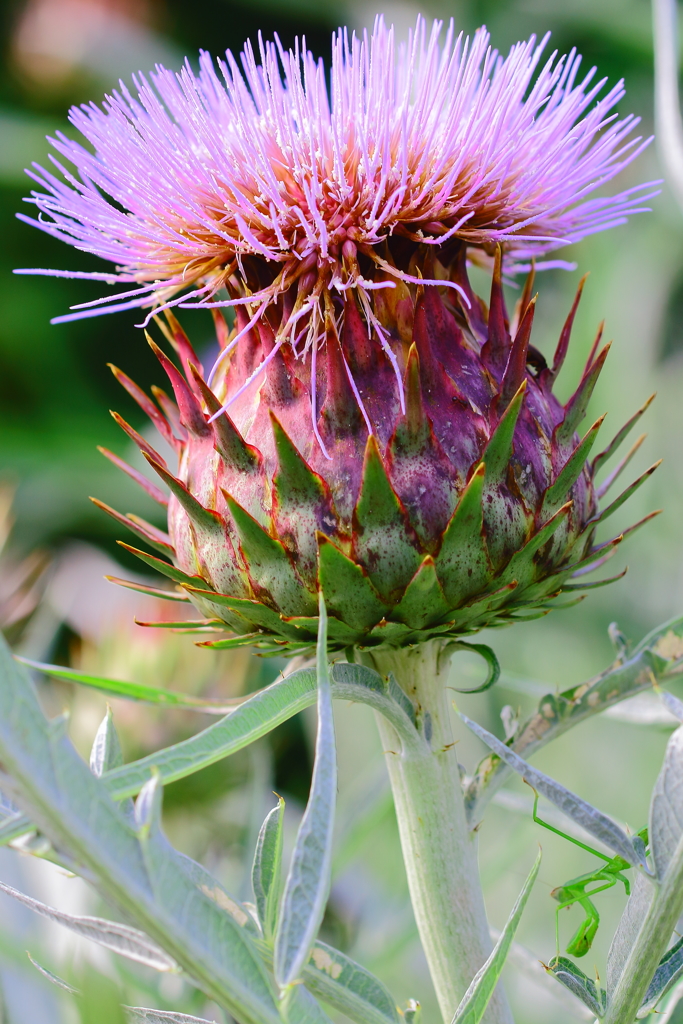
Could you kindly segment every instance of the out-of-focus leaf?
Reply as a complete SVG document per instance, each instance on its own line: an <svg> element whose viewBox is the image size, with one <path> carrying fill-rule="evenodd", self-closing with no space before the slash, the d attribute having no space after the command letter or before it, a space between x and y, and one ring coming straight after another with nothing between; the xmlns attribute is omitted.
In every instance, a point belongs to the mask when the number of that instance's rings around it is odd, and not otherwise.
<svg viewBox="0 0 683 1024"><path fill-rule="evenodd" d="M216 1024L216 1022L172 1011L159 1010L141 1007L134 1007L124 1006L123 1008L128 1024Z"/></svg>
<svg viewBox="0 0 683 1024"><path fill-rule="evenodd" d="M548 692L540 700L537 711L522 725L510 749L527 758L534 752L586 719L652 686L656 682L662 683L683 670L683 620L683 615L661 625L651 632L635 647L630 655L623 650L612 665L594 679L559 693ZM487 802L504 783L512 769L492 753L481 762L466 789L466 805L470 826L474 827L480 822Z"/></svg>
<svg viewBox="0 0 683 1024"><path fill-rule="evenodd" d="M395 1001L386 987L371 973L341 952L317 940L310 958L301 975L306 985L314 994L346 1015L357 1024L400 1024Z"/></svg>
<svg viewBox="0 0 683 1024"><path fill-rule="evenodd" d="M217 701L204 699L142 684L110 679L68 668L43 663L17 656L18 661L53 678L73 682L96 689L107 694L131 700L198 711L205 714L223 715L235 705L235 701Z"/></svg>
<svg viewBox="0 0 683 1024"><path fill-rule="evenodd" d="M252 871L252 883L258 915L266 938L270 940L274 936L279 902L282 856L283 823L285 802L280 797L278 805L270 811L263 823L258 837Z"/></svg>
<svg viewBox="0 0 683 1024"><path fill-rule="evenodd" d="M683 702L673 694L665 690L658 690L662 701L667 709L678 721L683 723Z"/></svg>
<svg viewBox="0 0 683 1024"><path fill-rule="evenodd" d="M38 914L64 926L79 935L97 943L130 959L163 972L177 971L177 964L146 935L136 929L111 921L94 917L70 915L52 908L5 884L0 881L0 890L22 903Z"/></svg>
<svg viewBox="0 0 683 1024"><path fill-rule="evenodd" d="M345 954L321 941L316 940L309 960L302 970L302 979L306 987L323 1001L341 1012L356 1024L401 1024L395 1001L389 991L379 979ZM266 961L272 964L272 947L262 939L258 945Z"/></svg>
<svg viewBox="0 0 683 1024"><path fill-rule="evenodd" d="M28 958L32 965L49 981L56 986L72 994L79 995L79 990L40 964L32 957L30 953L27 953Z"/></svg>
<svg viewBox="0 0 683 1024"><path fill-rule="evenodd" d="M460 713L461 718L474 733L516 772L564 813L594 837L633 866L647 866L642 851L636 848L631 838L614 822L601 812L548 776L534 768L515 753L507 746L477 723Z"/></svg>
<svg viewBox="0 0 683 1024"><path fill-rule="evenodd" d="M99 777L105 772L120 767L123 763L123 755L117 732L114 725L111 709L107 707L106 714L97 731L90 755L90 767L92 772Z"/></svg>
<svg viewBox="0 0 683 1024"><path fill-rule="evenodd" d="M574 963L564 956L559 956L552 959L547 969L555 978L586 1005L597 1018L601 1018L605 1013L606 995L603 989L598 990L594 981L587 977Z"/></svg>
<svg viewBox="0 0 683 1024"><path fill-rule="evenodd" d="M416 1001L411 999L404 1011L404 1019L407 1024L421 1024L422 1017L421 1010L421 1005Z"/></svg>
<svg viewBox="0 0 683 1024"><path fill-rule="evenodd" d="M479 1024L486 1010L505 963L511 945L539 869L542 855L540 851L511 912L504 928L490 956L475 976L453 1017L452 1024Z"/></svg>
<svg viewBox="0 0 683 1024"><path fill-rule="evenodd" d="M683 727L679 727L668 742L663 765L654 787L650 810L649 839L650 847L658 879L662 880L674 856L683 835Z"/></svg>
<svg viewBox="0 0 683 1024"><path fill-rule="evenodd" d="M311 993L302 985L292 985L286 992L285 997L281 1000L280 1009L285 1024L332 1024L331 1020Z"/></svg>
<svg viewBox="0 0 683 1024"><path fill-rule="evenodd" d="M176 853L159 830L152 830L142 840L119 807L111 799L103 782L95 776L77 754L67 737L50 730L24 669L13 660L5 644L0 644L0 761L4 767L3 788L59 850L64 850L96 883L103 896L110 900L195 981L196 985L245 1024L281 1024L268 974L247 932L191 879L184 859Z"/></svg>
<svg viewBox="0 0 683 1024"><path fill-rule="evenodd" d="M318 691L318 726L315 757L309 800L300 825L285 885L274 944L274 972L277 983L283 989L295 982L308 960L325 911L331 879L332 846L337 784L336 750L332 704L332 693L327 658L327 617L322 594L319 599L319 627L316 664Z"/></svg>
<svg viewBox="0 0 683 1024"><path fill-rule="evenodd" d="M654 1011L656 1006L665 995L683 975L683 939L680 939L665 955L662 959L649 986L638 1014L638 1019L642 1019Z"/></svg>

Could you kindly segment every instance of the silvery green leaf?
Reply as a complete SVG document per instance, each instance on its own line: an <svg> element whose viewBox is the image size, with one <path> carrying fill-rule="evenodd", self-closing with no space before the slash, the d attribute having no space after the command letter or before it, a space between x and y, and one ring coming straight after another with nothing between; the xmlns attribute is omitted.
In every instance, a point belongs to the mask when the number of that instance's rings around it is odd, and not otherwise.
<svg viewBox="0 0 683 1024"><path fill-rule="evenodd" d="M683 832L683 727L679 727L668 742L663 765L654 787L650 810L649 835L650 848L655 866L657 877L662 880L675 854Z"/></svg>
<svg viewBox="0 0 683 1024"><path fill-rule="evenodd" d="M540 851L520 893L503 930L489 958L476 974L455 1013L451 1024L478 1024L482 1020L503 968L511 945L539 869L541 860Z"/></svg>
<svg viewBox="0 0 683 1024"><path fill-rule="evenodd" d="M596 983L584 974L574 963L564 956L559 956L552 959L547 970L563 985L586 1005L598 1019L604 1015L606 1003L606 996L604 990L598 990Z"/></svg>
<svg viewBox="0 0 683 1024"><path fill-rule="evenodd" d="M25 835L33 830L30 820L20 812L4 819L0 824L0 847L4 846L17 839Z"/></svg>
<svg viewBox="0 0 683 1024"><path fill-rule="evenodd" d="M163 972L178 970L176 963L146 935L136 929L111 921L94 917L70 915L52 908L5 884L0 881L0 890L22 903L38 914L64 926L79 935L93 941L130 959Z"/></svg>
<svg viewBox="0 0 683 1024"><path fill-rule="evenodd" d="M196 884L187 869L186 860L174 851L160 830L152 830L143 842L120 808L113 802L103 780L93 775L64 734L56 739L43 714L25 670L13 660L5 644L0 641L0 761L3 766L2 787L50 841L93 877L101 894L138 925L151 940L162 948L169 961L177 963L200 989L244 1024L281 1024L271 982L246 928L242 927Z"/></svg>
<svg viewBox="0 0 683 1024"><path fill-rule="evenodd" d="M333 832L337 782L336 753L331 688L327 659L327 617L322 594L319 599L319 628L316 665L318 684L318 726L315 757L309 800L298 833L284 889L274 946L274 974L279 987L285 988L296 981L308 960L323 917L330 888Z"/></svg>
<svg viewBox="0 0 683 1024"><path fill-rule="evenodd" d="M278 805L269 812L260 830L257 842L252 871L252 883L258 915L266 938L271 940L275 933L281 885L282 844L285 801L280 796Z"/></svg>
<svg viewBox="0 0 683 1024"><path fill-rule="evenodd" d="M113 721L111 709L108 705L106 714L97 731L90 755L90 766L93 773L99 777L105 772L120 767L123 763L123 756L118 736Z"/></svg>
<svg viewBox="0 0 683 1024"><path fill-rule="evenodd" d="M127 1021L131 1024L216 1024L216 1022L172 1011L159 1010L141 1007L134 1007L124 1006L123 1008Z"/></svg>
<svg viewBox="0 0 683 1024"><path fill-rule="evenodd" d="M111 795L117 800L136 795L150 777L153 767L158 770L164 784L184 778L241 750L293 716L316 702L317 696L316 671L309 667L294 672L251 697L225 717L189 739L105 774L103 778ZM386 685L379 674L364 666L337 662L332 668L331 677L334 697L367 704L387 716L406 743L417 742L417 736L406 709L387 694Z"/></svg>
<svg viewBox="0 0 683 1024"><path fill-rule="evenodd" d="M68 983L46 968L41 965L27 952L28 959L35 968L46 978L53 984L62 989L72 994L79 995L79 990Z"/></svg>
<svg viewBox="0 0 683 1024"><path fill-rule="evenodd" d="M297 984L288 987L280 1005L281 1013L285 1024L331 1024L333 1023L314 997L304 985Z"/></svg>
<svg viewBox="0 0 683 1024"><path fill-rule="evenodd" d="M358 1024L400 1024L395 1001L386 987L371 973L341 952L317 940L302 974L305 984L313 993Z"/></svg>
<svg viewBox="0 0 683 1024"><path fill-rule="evenodd" d="M669 949L661 961L650 984L638 1014L638 1019L645 1017L655 1010L658 1003L683 975L683 939L679 939L675 945Z"/></svg>
<svg viewBox="0 0 683 1024"><path fill-rule="evenodd" d="M629 654L622 647L615 662L594 678L559 693L546 691L541 697L536 711L520 728L512 747L515 753L528 758L532 753L587 719L641 692L651 689L655 682L662 683L683 670L683 615L653 629ZM470 827L474 828L480 822L487 802L504 783L511 770L509 765L489 754L481 762L467 786L465 800Z"/></svg>
<svg viewBox="0 0 683 1024"><path fill-rule="evenodd" d="M134 806L134 823L140 838L145 839L153 832L158 833L161 828L161 815L163 796L163 788L158 772L154 772L151 778L141 789Z"/></svg>
<svg viewBox="0 0 683 1024"><path fill-rule="evenodd" d="M660 697L667 709L678 721L683 723L683 701L682 701L670 692L665 690L659 690Z"/></svg>
<svg viewBox="0 0 683 1024"><path fill-rule="evenodd" d="M650 907L655 891L653 883L641 873L637 873L633 879L630 895L609 949L607 961L606 980L607 993L610 997L623 972L623 968L630 953Z"/></svg>
<svg viewBox="0 0 683 1024"><path fill-rule="evenodd" d="M181 867L186 878L192 881L198 889L231 917L239 926L257 937L261 934L258 927L246 905L233 897L217 879L203 866L185 855L176 852L176 863Z"/></svg>
<svg viewBox="0 0 683 1024"><path fill-rule="evenodd" d="M102 779L110 795L118 801L135 796L151 777L153 769L157 769L164 784L187 777L243 749L316 701L317 688L315 669L304 668L292 673L251 697L225 717L194 736L137 761L105 772ZM366 704L380 712L394 725L407 747L419 740L412 721L413 710L387 692L387 686L379 674L362 665L336 663L331 672L334 697ZM0 847L35 828L28 816L23 814L5 828L0 822Z"/></svg>
<svg viewBox="0 0 683 1024"><path fill-rule="evenodd" d="M632 839L614 822L601 812L548 776L534 768L513 751L505 744L479 725L460 712L460 716L468 726L495 754L539 792L552 802L564 813L598 840L633 866L647 867L642 851L635 847Z"/></svg>

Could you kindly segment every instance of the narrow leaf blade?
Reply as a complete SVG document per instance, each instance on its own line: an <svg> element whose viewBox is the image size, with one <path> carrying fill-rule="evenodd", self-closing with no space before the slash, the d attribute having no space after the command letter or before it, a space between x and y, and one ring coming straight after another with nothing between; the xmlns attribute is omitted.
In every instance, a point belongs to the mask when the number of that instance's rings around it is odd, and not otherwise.
<svg viewBox="0 0 683 1024"><path fill-rule="evenodd" d="M548 776L534 768L489 732L460 712L460 716L468 727L488 746L519 775L560 809L564 813L593 836L632 865L646 867L642 853L637 852L631 839L618 825L601 812Z"/></svg>
<svg viewBox="0 0 683 1024"><path fill-rule="evenodd" d="M138 930L122 924L94 917L70 915L52 908L5 884L0 881L0 890L23 904L41 916L60 924L77 934L122 955L127 958L143 964L161 972L177 971L177 966L174 960L170 957L147 936Z"/></svg>
<svg viewBox="0 0 683 1024"><path fill-rule="evenodd" d="M492 953L474 978L453 1017L452 1024L479 1024L485 1012L501 973L520 920L539 870L541 859L540 849L534 864L528 876Z"/></svg>
<svg viewBox="0 0 683 1024"><path fill-rule="evenodd" d="M324 914L331 878L332 843L337 781L336 756L331 689L327 660L327 619L324 601L321 594L319 601L320 624L317 651L318 711L318 730L315 760L309 800L298 834L286 883L275 941L274 960L275 978L282 989L295 982L308 959Z"/></svg>
<svg viewBox="0 0 683 1024"><path fill-rule="evenodd" d="M264 821L258 836L252 872L252 883L258 915L266 938L271 940L275 931L280 891L284 813L285 803L281 796L277 806L271 810Z"/></svg>

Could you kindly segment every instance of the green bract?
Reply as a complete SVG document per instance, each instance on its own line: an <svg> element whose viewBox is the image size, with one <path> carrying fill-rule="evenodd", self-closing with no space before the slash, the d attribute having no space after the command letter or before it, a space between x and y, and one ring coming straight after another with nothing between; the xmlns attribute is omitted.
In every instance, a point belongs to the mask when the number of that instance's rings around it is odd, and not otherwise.
<svg viewBox="0 0 683 1024"><path fill-rule="evenodd" d="M563 406L551 391L566 354L580 290L561 335L552 366L530 342L535 305L529 280L511 323L505 308L498 258L488 307L470 290L463 247L456 243L436 261L416 245L411 260L444 277L444 287L405 284L375 292L375 313L386 335L384 347L373 338L354 297L329 298L324 344L313 367L292 342L277 342L277 305L252 328L241 306L232 335L217 314L217 337L226 354L210 388L188 339L171 313L162 328L180 361L182 372L153 344L174 390L175 404L156 388L157 405L118 370L116 375L179 456L174 469L124 421L116 417L169 490L167 536L135 516L115 516L173 562L129 548L178 584L207 617L203 628L228 630L235 636L206 642L221 648L251 642L264 649L294 653L313 646L318 630L318 592L322 592L328 611L330 649L411 645L439 637L452 639L548 611L558 596L600 584L583 582L586 573L605 563L624 535L596 543L595 528L651 473L651 469L600 512L595 474L646 408L640 409L605 451L589 462L601 419L580 436L578 431L608 350L595 344L576 392ZM165 504L165 495L128 468L153 496Z"/></svg>

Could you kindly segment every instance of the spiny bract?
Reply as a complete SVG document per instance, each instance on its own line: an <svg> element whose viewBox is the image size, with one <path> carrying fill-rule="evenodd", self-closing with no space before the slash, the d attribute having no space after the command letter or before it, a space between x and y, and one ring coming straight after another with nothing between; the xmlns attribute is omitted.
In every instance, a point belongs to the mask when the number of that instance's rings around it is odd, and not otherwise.
<svg viewBox="0 0 683 1024"><path fill-rule="evenodd" d="M135 516L116 517L173 560L174 565L138 551L139 556L177 582L207 617L205 629L226 628L236 637L212 642L219 647L254 642L264 650L301 651L316 642L318 592L322 591L329 614L331 648L403 646L437 638L458 638L483 628L545 613L558 595L596 585L580 583L585 573L605 563L624 535L596 545L595 529L653 470L649 470L600 513L594 475L645 409L639 410L605 451L588 463L601 419L580 438L577 432L607 353L597 338L578 389L563 407L551 390L564 360L581 287L561 335L551 366L530 342L535 305L529 279L511 325L507 318L497 258L488 310L468 284L465 247L456 240L438 256L460 289L400 284L394 290L375 292L375 306L403 375L405 414L401 410L400 386L390 359L371 337L353 295L328 300L324 342L315 365L297 358L289 345L272 348L282 310L275 306L244 335L208 388L198 358L173 314L162 327L180 362L183 373L153 344L172 385L176 405L156 388L157 406L118 369L114 372L179 456L178 469L173 473L159 454L118 416L119 421L169 489L168 537ZM265 359L262 375L224 412L222 407ZM390 258L407 263L421 247L396 241ZM232 336L221 314L214 310L219 343L224 350ZM163 504L163 493L107 452ZM247 316L239 309L232 335L244 329ZM611 483L630 456L605 481ZM430 277L437 273L429 251Z"/></svg>

